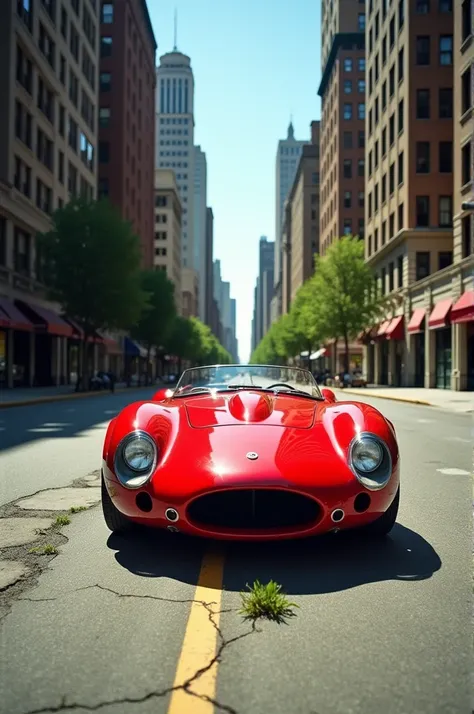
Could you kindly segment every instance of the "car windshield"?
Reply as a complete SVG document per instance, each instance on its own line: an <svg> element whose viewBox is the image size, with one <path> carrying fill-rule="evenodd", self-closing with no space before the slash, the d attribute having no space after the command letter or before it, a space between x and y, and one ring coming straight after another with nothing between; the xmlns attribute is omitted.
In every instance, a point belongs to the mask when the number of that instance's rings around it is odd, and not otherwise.
<svg viewBox="0 0 474 714"><path fill-rule="evenodd" d="M174 396L186 396L192 393L196 394L200 392L213 390L218 391L224 391L253 388L265 391L272 390L288 393L293 393L317 399L323 398L313 375L307 370L293 367L262 365L215 365L211 366L192 368L184 371L176 386Z"/></svg>

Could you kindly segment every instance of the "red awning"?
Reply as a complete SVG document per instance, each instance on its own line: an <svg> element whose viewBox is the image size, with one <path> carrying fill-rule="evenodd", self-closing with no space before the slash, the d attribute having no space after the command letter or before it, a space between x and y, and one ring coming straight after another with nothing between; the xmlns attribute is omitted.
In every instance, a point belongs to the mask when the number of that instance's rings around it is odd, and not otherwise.
<svg viewBox="0 0 474 714"><path fill-rule="evenodd" d="M409 322L407 329L410 334L416 334L423 332L422 327L426 314L426 310L423 308L416 308L413 313Z"/></svg>
<svg viewBox="0 0 474 714"><path fill-rule="evenodd" d="M461 323L474 321L474 291L465 291L454 305L451 312L451 323Z"/></svg>
<svg viewBox="0 0 474 714"><path fill-rule="evenodd" d="M435 305L430 315L429 320L429 328L435 328L446 327L449 322L449 315L452 305L452 300L449 298L441 301Z"/></svg>
<svg viewBox="0 0 474 714"><path fill-rule="evenodd" d="M36 304L32 305L23 301L17 301L18 306L28 315L35 328L52 335L57 336L73 337L74 331L72 326L53 311Z"/></svg>
<svg viewBox="0 0 474 714"><path fill-rule="evenodd" d="M4 297L0 297L0 327L29 332L33 331L33 323L17 308L13 302Z"/></svg>
<svg viewBox="0 0 474 714"><path fill-rule="evenodd" d="M374 340L377 335L379 327L374 325L374 327L367 329L358 334L357 341L358 341L364 344L367 344Z"/></svg>
<svg viewBox="0 0 474 714"><path fill-rule="evenodd" d="M377 333L377 337L380 337L385 336L387 330L391 322L391 320L385 320L379 327Z"/></svg>
<svg viewBox="0 0 474 714"><path fill-rule="evenodd" d="M405 336L404 329L404 315L402 315L392 319L385 333L386 339L399 340L403 340Z"/></svg>
<svg viewBox="0 0 474 714"><path fill-rule="evenodd" d="M121 355L123 351L121 346L119 342L111 337L105 333L97 333L101 341L104 345L108 354Z"/></svg>

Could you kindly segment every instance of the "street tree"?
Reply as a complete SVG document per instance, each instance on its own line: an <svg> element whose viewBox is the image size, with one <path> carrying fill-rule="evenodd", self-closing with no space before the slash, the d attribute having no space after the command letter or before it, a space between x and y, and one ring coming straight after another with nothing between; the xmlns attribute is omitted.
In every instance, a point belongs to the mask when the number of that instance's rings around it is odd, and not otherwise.
<svg viewBox="0 0 474 714"><path fill-rule="evenodd" d="M140 283L140 268L141 254L139 240L132 230L131 224L123 220L117 210L107 201L90 201L81 197L74 199L54 214L52 230L38 237L38 247L43 266L44 279L49 291L50 298L58 302L66 315L79 323L84 332L79 384L86 388L88 370L87 347L93 335L100 329L127 329L137 322L146 304L146 297Z"/></svg>
<svg viewBox="0 0 474 714"><path fill-rule="evenodd" d="M147 297L147 304L143 310L138 321L131 329L132 336L142 342L147 347L147 365L149 365L151 348L158 348L163 345L176 317L176 309L173 283L169 279L163 270L148 270L141 273L141 288ZM146 378L148 384L149 372L147 368Z"/></svg>
<svg viewBox="0 0 474 714"><path fill-rule="evenodd" d="M349 343L363 330L378 319L385 305L385 299L372 289L374 284L374 273L364 260L364 243L356 237L346 236L332 244L324 257L317 256L315 263L315 271L310 283L307 305L313 318L318 320L317 330L321 339L342 339L344 343L344 369L349 371Z"/></svg>

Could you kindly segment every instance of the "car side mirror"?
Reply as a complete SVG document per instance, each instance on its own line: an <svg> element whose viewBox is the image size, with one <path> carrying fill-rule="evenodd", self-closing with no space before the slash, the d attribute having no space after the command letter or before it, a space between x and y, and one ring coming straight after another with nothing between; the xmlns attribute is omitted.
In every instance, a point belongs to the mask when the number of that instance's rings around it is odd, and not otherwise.
<svg viewBox="0 0 474 714"><path fill-rule="evenodd" d="M152 400L153 401L159 401L157 402L163 401L169 398L173 395L174 391L174 390L167 388L161 388L153 395Z"/></svg>
<svg viewBox="0 0 474 714"><path fill-rule="evenodd" d="M331 389L327 388L323 388L321 391L322 395L326 401L331 402L329 403L334 403L337 401L334 393Z"/></svg>

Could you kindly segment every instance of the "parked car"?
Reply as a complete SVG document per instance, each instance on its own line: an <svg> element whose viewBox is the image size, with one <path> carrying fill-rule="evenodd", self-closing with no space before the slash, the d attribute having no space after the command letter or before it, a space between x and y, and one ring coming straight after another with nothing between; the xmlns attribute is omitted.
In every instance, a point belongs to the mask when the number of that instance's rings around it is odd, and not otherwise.
<svg viewBox="0 0 474 714"><path fill-rule="evenodd" d="M174 389L161 388L152 399L127 405L110 423L104 441L102 463L102 505L105 521L110 531L125 531L136 523L210 538L244 540L265 540L304 537L342 529L361 528L375 536L386 536L395 524L399 506L399 452L394 425L372 406L352 401L337 402L333 391L319 388L310 371L290 367L253 365L213 366L186 369Z"/></svg>

